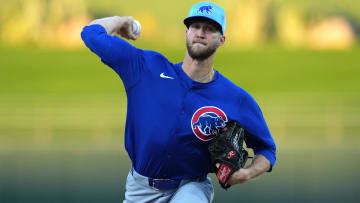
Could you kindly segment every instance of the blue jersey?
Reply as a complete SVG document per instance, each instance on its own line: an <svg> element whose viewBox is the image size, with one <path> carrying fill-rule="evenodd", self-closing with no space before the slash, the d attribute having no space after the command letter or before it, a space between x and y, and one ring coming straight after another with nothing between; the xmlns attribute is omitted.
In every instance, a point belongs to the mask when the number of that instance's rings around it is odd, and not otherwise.
<svg viewBox="0 0 360 203"><path fill-rule="evenodd" d="M275 155L276 149L274 141L265 122L261 111L255 100L245 91L227 79L216 70L214 78L210 83L200 83L192 80L182 69L182 63L173 64L157 52L138 49L119 37L108 35L103 27L99 25L91 25L84 28L82 32L82 39L91 50L101 58L102 62L112 68L122 79L127 95L127 114L125 132L125 147L129 155L135 170L142 175L154 178L166 178L177 179L204 178L210 172L214 172L207 147L215 132L224 127L226 122L233 120L237 121L247 130L246 143L248 147L253 148L255 154L262 154L274 165L276 159Z"/></svg>

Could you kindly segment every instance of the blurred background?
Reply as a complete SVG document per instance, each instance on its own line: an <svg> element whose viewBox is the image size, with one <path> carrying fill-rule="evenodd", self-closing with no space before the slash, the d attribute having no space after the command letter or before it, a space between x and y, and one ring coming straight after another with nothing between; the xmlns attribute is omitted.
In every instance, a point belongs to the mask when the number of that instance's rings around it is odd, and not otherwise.
<svg viewBox="0 0 360 203"><path fill-rule="evenodd" d="M185 51L184 26L182 21L195 1L156 0L152 1L74 0L0 0L0 203L121 202L124 196L125 177L131 165L124 148L123 137L126 112L126 95L120 79L111 69L102 64L99 58L85 47L80 38L81 29L93 19L114 15L133 16L142 23L142 35L140 39L131 43L140 48L158 51L174 62L182 61ZM252 94L260 105L278 148L277 161L273 171L243 185L239 185L226 192L219 187L214 175L210 175L216 188L214 202L360 202L360 176L358 170L360 166L360 52L359 45L360 23L360 0L223 0L214 2L225 8L227 16L227 42L218 51L215 61L216 69Z"/></svg>

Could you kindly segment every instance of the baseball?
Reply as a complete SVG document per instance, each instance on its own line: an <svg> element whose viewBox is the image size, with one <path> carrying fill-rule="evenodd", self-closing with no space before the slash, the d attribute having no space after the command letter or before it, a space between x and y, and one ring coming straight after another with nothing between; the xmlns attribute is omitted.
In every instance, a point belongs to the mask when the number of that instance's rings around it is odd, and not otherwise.
<svg viewBox="0 0 360 203"><path fill-rule="evenodd" d="M139 21L135 20L134 21L131 28L133 34L135 35L139 35L141 30L141 23L140 25Z"/></svg>

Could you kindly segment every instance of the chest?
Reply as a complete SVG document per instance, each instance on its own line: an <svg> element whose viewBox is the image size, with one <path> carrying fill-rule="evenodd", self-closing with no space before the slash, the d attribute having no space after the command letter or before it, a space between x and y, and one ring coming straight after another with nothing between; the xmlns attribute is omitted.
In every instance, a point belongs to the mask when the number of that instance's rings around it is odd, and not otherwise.
<svg viewBox="0 0 360 203"><path fill-rule="evenodd" d="M221 85L211 84L195 84L184 76L175 71L173 68L164 68L146 73L137 87L136 94L134 94L132 100L141 101L138 106L141 106L142 110L151 113L160 125L164 125L169 129L169 133L179 135L176 137L186 137L190 139L195 138L196 141L209 141L217 131L225 126L226 122L233 120L237 117L238 109L238 101L226 94L226 90L222 89Z"/></svg>

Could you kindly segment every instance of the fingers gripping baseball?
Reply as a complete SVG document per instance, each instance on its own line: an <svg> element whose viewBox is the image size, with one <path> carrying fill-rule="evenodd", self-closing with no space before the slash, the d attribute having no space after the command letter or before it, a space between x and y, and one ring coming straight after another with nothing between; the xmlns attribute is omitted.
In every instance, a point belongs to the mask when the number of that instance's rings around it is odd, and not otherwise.
<svg viewBox="0 0 360 203"><path fill-rule="evenodd" d="M133 18L134 17L128 16L130 17L123 17L122 19L121 26L119 26L119 29L115 32L118 34L123 37L127 39L136 40L140 35L140 29L138 32L134 32L132 28L135 21Z"/></svg>

